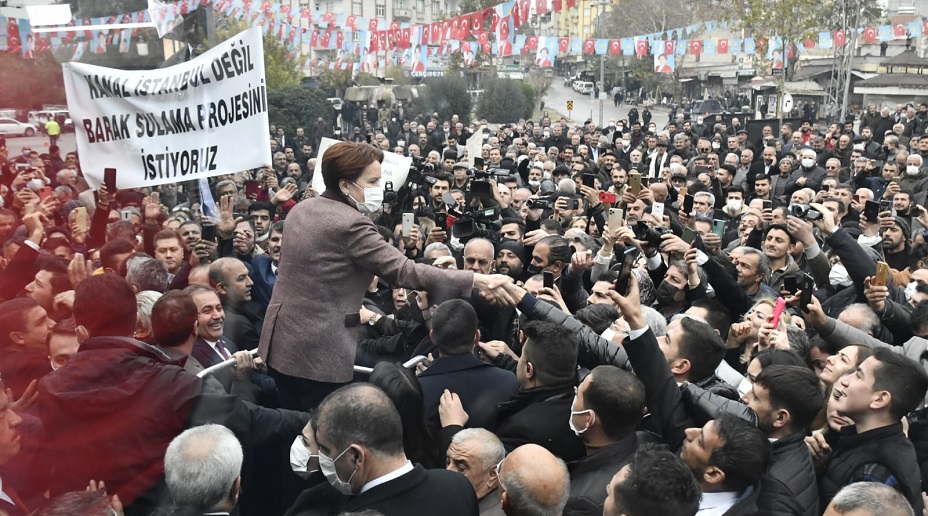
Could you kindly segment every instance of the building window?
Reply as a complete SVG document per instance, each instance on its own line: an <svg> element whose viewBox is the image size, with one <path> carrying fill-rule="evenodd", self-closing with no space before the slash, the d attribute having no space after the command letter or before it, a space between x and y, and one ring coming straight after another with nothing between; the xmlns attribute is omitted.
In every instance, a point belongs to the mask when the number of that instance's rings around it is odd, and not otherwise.
<svg viewBox="0 0 928 516"><path fill-rule="evenodd" d="M376 17L379 18L386 18L386 5L383 3L379 3L377 4L376 5Z"/></svg>
<svg viewBox="0 0 928 516"><path fill-rule="evenodd" d="M416 3L416 7L417 13L420 13L424 15L425 11L425 0L417 0Z"/></svg>
<svg viewBox="0 0 928 516"><path fill-rule="evenodd" d="M432 4L431 8L433 17L441 13L441 3L438 1L433 1Z"/></svg>
<svg viewBox="0 0 928 516"><path fill-rule="evenodd" d="M352 0L352 15L357 16L363 16L363 2L358 0Z"/></svg>

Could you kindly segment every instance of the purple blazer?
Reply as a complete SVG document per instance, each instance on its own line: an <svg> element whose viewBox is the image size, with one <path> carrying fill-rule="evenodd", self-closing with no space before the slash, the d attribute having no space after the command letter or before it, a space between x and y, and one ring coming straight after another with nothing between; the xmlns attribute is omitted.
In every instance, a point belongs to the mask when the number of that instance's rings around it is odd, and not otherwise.
<svg viewBox="0 0 928 516"><path fill-rule="evenodd" d="M469 296L473 287L473 272L467 271L445 270L413 262L384 240L371 220L346 203L321 196L300 202L289 212L282 239L283 245L277 280L265 317L258 353L266 363L283 374L321 382L344 383L352 380L357 341L359 310L365 292L376 274L393 285L427 290L433 302Z"/></svg>

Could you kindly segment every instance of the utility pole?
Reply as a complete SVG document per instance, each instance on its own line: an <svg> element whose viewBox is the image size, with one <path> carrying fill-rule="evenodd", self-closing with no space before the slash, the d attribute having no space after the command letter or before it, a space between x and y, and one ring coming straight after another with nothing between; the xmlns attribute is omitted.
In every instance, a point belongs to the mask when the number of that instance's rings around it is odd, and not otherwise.
<svg viewBox="0 0 928 516"><path fill-rule="evenodd" d="M603 98L605 89L604 74L604 66L605 54L601 54L600 65L600 77L599 100L599 123L598 127L603 127L603 118L604 102Z"/></svg>

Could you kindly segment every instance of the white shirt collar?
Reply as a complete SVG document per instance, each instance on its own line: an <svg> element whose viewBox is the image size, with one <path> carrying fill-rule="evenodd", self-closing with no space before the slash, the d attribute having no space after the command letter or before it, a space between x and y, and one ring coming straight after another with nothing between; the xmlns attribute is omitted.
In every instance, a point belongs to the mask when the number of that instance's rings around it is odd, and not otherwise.
<svg viewBox="0 0 928 516"><path fill-rule="evenodd" d="M400 477L412 471L413 469L413 464L408 459L403 466L392 472L370 481L363 486L358 494L361 494L379 485L383 484Z"/></svg>
<svg viewBox="0 0 928 516"><path fill-rule="evenodd" d="M739 497L739 493L735 492L716 492L712 493L703 493L697 513L698 516L718 516L722 515L736 503Z"/></svg>
<svg viewBox="0 0 928 516"><path fill-rule="evenodd" d="M9 495L4 492L3 490L2 477L0 477L0 500L3 500L7 502L12 505L16 505L16 504Z"/></svg>

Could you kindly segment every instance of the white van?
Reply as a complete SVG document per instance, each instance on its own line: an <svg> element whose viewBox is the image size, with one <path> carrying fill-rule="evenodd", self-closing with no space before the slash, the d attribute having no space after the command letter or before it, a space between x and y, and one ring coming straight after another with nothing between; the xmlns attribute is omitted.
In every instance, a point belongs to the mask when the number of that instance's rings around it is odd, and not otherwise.
<svg viewBox="0 0 928 516"><path fill-rule="evenodd" d="M575 89L578 93L585 94L592 94L594 90L594 83L589 81L576 81L575 84Z"/></svg>

